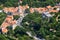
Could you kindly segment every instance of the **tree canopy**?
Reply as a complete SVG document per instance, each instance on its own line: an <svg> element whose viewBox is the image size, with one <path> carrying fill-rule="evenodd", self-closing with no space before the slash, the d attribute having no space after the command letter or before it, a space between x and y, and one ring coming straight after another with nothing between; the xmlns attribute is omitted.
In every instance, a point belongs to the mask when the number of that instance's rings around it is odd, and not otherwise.
<svg viewBox="0 0 60 40"><path fill-rule="evenodd" d="M55 18L60 14L58 13L54 13L55 15L55 16L54 16L50 18L46 17L44 19L41 15L43 14L36 13L36 12L32 14L28 14L23 20L22 23L23 27L25 27L27 31L31 31L32 33L33 34L40 38L45 38L47 40L56 40L54 39L59 40L60 40L59 37L60 39L60 33L59 35L60 31L59 33L60 28L59 30L60 26L59 25L60 23L57 21L55 20L57 19ZM56 15L56 14L58 14L58 15ZM51 14L52 14L52 13L51 12ZM39 35L41 36L38 36Z"/></svg>

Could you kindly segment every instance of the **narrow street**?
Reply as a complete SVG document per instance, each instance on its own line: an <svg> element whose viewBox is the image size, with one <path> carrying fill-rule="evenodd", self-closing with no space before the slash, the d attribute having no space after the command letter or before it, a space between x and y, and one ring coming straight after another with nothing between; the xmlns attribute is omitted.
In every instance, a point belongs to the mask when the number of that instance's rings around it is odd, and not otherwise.
<svg viewBox="0 0 60 40"><path fill-rule="evenodd" d="M24 16L20 16L20 17L17 21L17 25L20 26L21 26L21 23L23 19L23 18L27 15L29 14L27 13L28 14L24 13Z"/></svg>
<svg viewBox="0 0 60 40"><path fill-rule="evenodd" d="M21 23L23 19L27 14L28 16L28 13L24 13L24 14L23 18L21 15L20 17L17 21L17 25L23 28L23 29L25 28L21 26ZM26 33L31 37L32 37L36 40L44 40L46 39L42 39L35 37L37 36L33 36L30 34L32 33L27 31Z"/></svg>

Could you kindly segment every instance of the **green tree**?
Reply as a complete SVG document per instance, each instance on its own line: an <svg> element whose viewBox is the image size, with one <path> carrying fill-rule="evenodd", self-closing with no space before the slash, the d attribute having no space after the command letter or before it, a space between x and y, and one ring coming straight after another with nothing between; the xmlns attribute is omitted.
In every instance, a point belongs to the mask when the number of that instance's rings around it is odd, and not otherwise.
<svg viewBox="0 0 60 40"><path fill-rule="evenodd" d="M19 20L17 19L21 16L16 15L12 17L14 17L14 20Z"/></svg>
<svg viewBox="0 0 60 40"><path fill-rule="evenodd" d="M60 40L60 33L59 35L60 31L59 33L60 27L59 25L60 23L59 24L56 20L56 17L60 14L58 13L52 13L56 15L50 18L46 17L44 19L41 15L41 14L34 12L33 14L29 14L24 18L22 22L22 27L23 25L26 29L27 30L31 31L32 33L33 34L40 38L45 38L47 40L54 40L58 39L56 40ZM26 23L26 22L29 24L28 26ZM39 35L41 36L38 36ZM56 38L56 39L55 39L55 38Z"/></svg>
<svg viewBox="0 0 60 40"><path fill-rule="evenodd" d="M0 34L0 40L7 40L6 36L2 34Z"/></svg>

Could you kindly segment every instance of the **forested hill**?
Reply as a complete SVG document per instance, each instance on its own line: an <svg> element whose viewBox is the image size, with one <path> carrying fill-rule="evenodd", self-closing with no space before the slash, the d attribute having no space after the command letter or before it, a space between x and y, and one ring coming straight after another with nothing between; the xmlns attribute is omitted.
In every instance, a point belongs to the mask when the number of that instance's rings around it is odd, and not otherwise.
<svg viewBox="0 0 60 40"><path fill-rule="evenodd" d="M17 6L18 0L0 0L0 6L1 4L8 7L9 6Z"/></svg>
<svg viewBox="0 0 60 40"><path fill-rule="evenodd" d="M44 7L48 5L54 6L56 3L60 2L60 0L21 0L23 1L21 5L23 5L27 4L31 7ZM14 6L14 7L18 6L18 4L19 0L0 0L0 7L2 4L5 8L5 6L8 7Z"/></svg>

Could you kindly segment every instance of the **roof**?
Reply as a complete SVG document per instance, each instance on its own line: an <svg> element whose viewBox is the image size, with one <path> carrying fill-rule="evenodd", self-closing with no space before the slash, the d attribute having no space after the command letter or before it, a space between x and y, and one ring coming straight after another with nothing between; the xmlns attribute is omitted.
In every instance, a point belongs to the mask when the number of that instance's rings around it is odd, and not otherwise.
<svg viewBox="0 0 60 40"><path fill-rule="evenodd" d="M4 10L4 12L8 13L6 12L10 12L14 15L18 15L17 14L19 15L21 13L24 13L24 10L30 7L27 5L23 6L15 7L11 7L7 8L6 6L3 10ZM54 11L50 11L53 10L55 8L59 8L60 6L55 6L53 7L49 5L49 6L36 8L30 8L30 12L33 13L35 11L39 12L40 13L47 11L52 12L59 12L55 10ZM49 11L49 9L50 9L50 10ZM20 10L20 13L19 12Z"/></svg>
<svg viewBox="0 0 60 40"><path fill-rule="evenodd" d="M34 8L30 8L30 12L33 13L34 12Z"/></svg>
<svg viewBox="0 0 60 40"><path fill-rule="evenodd" d="M12 25L16 24L16 20L14 20L12 21L11 22Z"/></svg>
<svg viewBox="0 0 60 40"><path fill-rule="evenodd" d="M56 10L51 10L48 12L56 12L56 13L60 11Z"/></svg>
<svg viewBox="0 0 60 40"><path fill-rule="evenodd" d="M10 25L6 22L4 22L1 27L4 28L5 28Z"/></svg>
<svg viewBox="0 0 60 40"><path fill-rule="evenodd" d="M8 31L6 28L2 28L2 31L3 33L7 33Z"/></svg>
<svg viewBox="0 0 60 40"><path fill-rule="evenodd" d="M42 13L48 17L52 17L52 15L48 12L44 12Z"/></svg>
<svg viewBox="0 0 60 40"><path fill-rule="evenodd" d="M19 8L21 12L22 10L22 14L24 10L30 7L27 5L24 6L14 7L10 7L8 8L6 7L2 10L6 13L10 12L15 14L16 12L17 14L18 10Z"/></svg>
<svg viewBox="0 0 60 40"><path fill-rule="evenodd" d="M53 8L50 6L50 5L46 7L48 8Z"/></svg>
<svg viewBox="0 0 60 40"><path fill-rule="evenodd" d="M2 24L1 26L2 30L3 33L7 33L8 32L7 28L8 26L16 24L16 20L13 20L13 16L7 16L5 20Z"/></svg>

